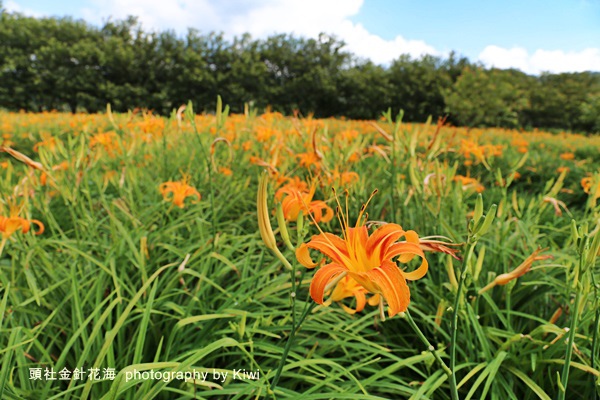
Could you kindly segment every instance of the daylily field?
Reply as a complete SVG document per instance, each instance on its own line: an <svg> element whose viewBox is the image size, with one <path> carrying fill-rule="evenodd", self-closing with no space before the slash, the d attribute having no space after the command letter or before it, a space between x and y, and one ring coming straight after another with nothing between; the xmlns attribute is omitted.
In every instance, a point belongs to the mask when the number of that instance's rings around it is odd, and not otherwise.
<svg viewBox="0 0 600 400"><path fill-rule="evenodd" d="M220 102L215 113L195 115L190 104L165 118L140 109L121 114L21 113L0 112L0 395L1 399L243 399L266 398L317 399L595 399L600 392L599 340L600 137L573 134L451 127L441 121L410 125L388 111L377 121L288 117L273 112L230 115Z"/></svg>

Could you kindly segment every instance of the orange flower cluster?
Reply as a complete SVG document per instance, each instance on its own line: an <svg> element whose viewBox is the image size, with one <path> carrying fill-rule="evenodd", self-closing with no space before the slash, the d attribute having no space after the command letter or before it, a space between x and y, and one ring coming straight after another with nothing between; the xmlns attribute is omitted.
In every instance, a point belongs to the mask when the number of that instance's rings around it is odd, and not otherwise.
<svg viewBox="0 0 600 400"><path fill-rule="evenodd" d="M464 165L469 166L474 164L474 161L485 163L485 158L493 156L498 157L502 155L503 145L494 145L490 144L480 145L473 141L466 139L461 139L460 153L462 154L465 159Z"/></svg>
<svg viewBox="0 0 600 400"><path fill-rule="evenodd" d="M90 147L93 149L97 148L101 148L105 151L111 156L115 155L115 153L119 153L120 151L119 143L117 134L113 131L103 133L99 133L93 136L90 140Z"/></svg>
<svg viewBox="0 0 600 400"><path fill-rule="evenodd" d="M511 141L511 145L517 148L518 153L527 153L528 151L529 142L521 137L516 137Z"/></svg>

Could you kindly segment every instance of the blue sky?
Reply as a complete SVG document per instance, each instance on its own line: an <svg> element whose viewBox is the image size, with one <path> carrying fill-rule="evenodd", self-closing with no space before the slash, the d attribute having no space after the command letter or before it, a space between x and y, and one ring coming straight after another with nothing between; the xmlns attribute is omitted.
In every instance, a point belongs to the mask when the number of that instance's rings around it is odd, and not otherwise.
<svg viewBox="0 0 600 400"><path fill-rule="evenodd" d="M466 53L475 56L488 45L496 45L508 48L520 45L531 52L537 49L580 51L588 47L600 46L600 1L568 1L512 0L498 1L464 0L448 2L434 1L374 1L365 2L359 13L351 19L362 24L370 31L386 39L391 39L399 33L409 39L420 39L437 48L442 49L459 47Z"/></svg>
<svg viewBox="0 0 600 400"><path fill-rule="evenodd" d="M69 16L99 25L108 18L118 19L137 14L146 29L171 29L184 34L187 27L195 27L203 32L220 31L231 37L248 31L255 37L263 37L275 33L292 33L315 38L319 32L334 34L347 43L347 48L359 56L372 59L376 63L386 64L403 53L418 57L424 54L445 56L452 50L474 61L502 68L514 67L536 75L542 71L565 72L589 70L600 71L600 0L520 0L491 1L459 0L455 1L423 0L225 0L221 1L199 0L57 0L53 2L38 0L3 0L4 8L37 16Z"/></svg>

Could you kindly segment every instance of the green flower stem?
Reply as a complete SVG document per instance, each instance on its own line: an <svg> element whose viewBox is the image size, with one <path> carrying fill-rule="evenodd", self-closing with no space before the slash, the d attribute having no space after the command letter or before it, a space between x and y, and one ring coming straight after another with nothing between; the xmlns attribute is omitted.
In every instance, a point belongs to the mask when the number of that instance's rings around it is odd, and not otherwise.
<svg viewBox="0 0 600 400"><path fill-rule="evenodd" d="M428 340L417 325L413 319L408 309L404 314L404 315L415 332L428 349L434 356L446 374L450 377L452 377L452 371L445 363L437 352L436 352L434 347Z"/></svg>
<svg viewBox="0 0 600 400"><path fill-rule="evenodd" d="M274 392L279 380L284 366L288 355L292 345L295 339L296 335L305 319L310 312L316 305L315 301L308 300L311 302L306 306L304 311L297 323L297 326L292 329L289 336L283 351L282 357L275 375L272 382L270 386L271 391Z"/></svg>
<svg viewBox="0 0 600 400"><path fill-rule="evenodd" d="M453 373L450 377L451 394L453 400L458 400L458 391L455 372L456 370L456 345L458 322L458 312L462 290L464 284L466 272L475 247L476 241L474 241L469 237L468 244L469 242L469 249L462 265L452 313L451 341L450 346L450 369Z"/></svg>

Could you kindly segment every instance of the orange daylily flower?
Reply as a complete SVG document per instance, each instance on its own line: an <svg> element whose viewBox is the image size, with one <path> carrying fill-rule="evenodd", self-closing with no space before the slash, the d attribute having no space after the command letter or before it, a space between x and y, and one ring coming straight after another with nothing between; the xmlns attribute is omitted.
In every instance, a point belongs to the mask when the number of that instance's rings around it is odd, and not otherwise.
<svg viewBox="0 0 600 400"><path fill-rule="evenodd" d="M594 181L593 177L584 177L581 181L581 185L585 193L589 194L592 200L592 204L595 205L596 199L600 198L600 180L597 176Z"/></svg>
<svg viewBox="0 0 600 400"><path fill-rule="evenodd" d="M461 138L460 151L465 159L465 166L473 165L474 161L484 163L484 165L487 165L485 160L486 156L501 156L503 147L500 145L494 145L490 144L484 145L480 145L473 141L464 139ZM527 150L525 147L525 153Z"/></svg>
<svg viewBox="0 0 600 400"><path fill-rule="evenodd" d="M23 206L20 207L15 204L11 204L10 209L9 216L0 216L0 232L2 235L2 244L0 248L3 247L7 239L20 229L22 233L27 233L31 229L31 225L37 225L38 230L34 232L37 236L44 232L44 226L39 220L28 220L19 216Z"/></svg>
<svg viewBox="0 0 600 400"><path fill-rule="evenodd" d="M32 224L37 225L38 230L34 232L37 235L44 233L44 225L40 221L36 220L27 220L21 217L11 215L10 217L0 216L0 231L2 234L2 238L5 239L11 236L20 229L23 233L27 233L30 229Z"/></svg>
<svg viewBox="0 0 600 400"><path fill-rule="evenodd" d="M175 205L180 208L184 208L184 202L186 198L192 196L197 198L197 202L201 200L201 196L197 190L193 186L188 185L189 179L189 175L184 174L182 181L170 181L162 183L159 187L159 189L165 201L171 201Z"/></svg>
<svg viewBox="0 0 600 400"><path fill-rule="evenodd" d="M315 170L320 170L321 164L321 158L314 152L303 152L305 153L301 153L297 154L298 161L301 166L307 168L311 168L309 167L313 166L317 169Z"/></svg>
<svg viewBox="0 0 600 400"><path fill-rule="evenodd" d="M548 249L537 249L528 257L517 267L513 270L511 272L499 275L489 284L483 288L479 290L479 294L483 293L497 285L505 285L511 281L518 278L522 276L530 270L532 265L534 261L545 260L545 259L554 258L550 255L545 255L541 256L538 254Z"/></svg>
<svg viewBox="0 0 600 400"><path fill-rule="evenodd" d="M428 271L428 264L423 251L419 245L419 239L416 232L403 230L401 226L392 223L381 226L370 235L367 228L364 224L363 217L366 208L375 191L367 203L362 206L355 227L349 227L347 218L340 213L342 226L343 238L324 232L315 236L307 243L300 246L296 252L297 260L309 269L319 265L311 260L309 249L317 250L329 258L331 262L319 268L311 281L310 292L312 299L319 304L323 304L325 292L329 291L329 286L348 276L364 289L347 288L356 297L357 293L368 292L381 295L389 305L388 312L390 317L407 310L410 299L410 293L406 281L421 279ZM416 256L423 258L421 264L416 270L409 272L404 271L392 260L398 256L401 263L406 263ZM362 295L358 294L358 306L362 304ZM402 237L406 237L406 242L397 242ZM344 294L338 291L337 299Z"/></svg>
<svg viewBox="0 0 600 400"><path fill-rule="evenodd" d="M323 201L319 200L312 200L316 189L316 182L313 182L308 192L306 183L296 180L289 183L277 191L276 198L281 199L283 195L286 195L282 202L282 207L285 219L289 221L296 221L300 212L303 211L305 215L311 213L313 217L317 224L321 222L327 223L333 218L334 214L333 210Z"/></svg>

